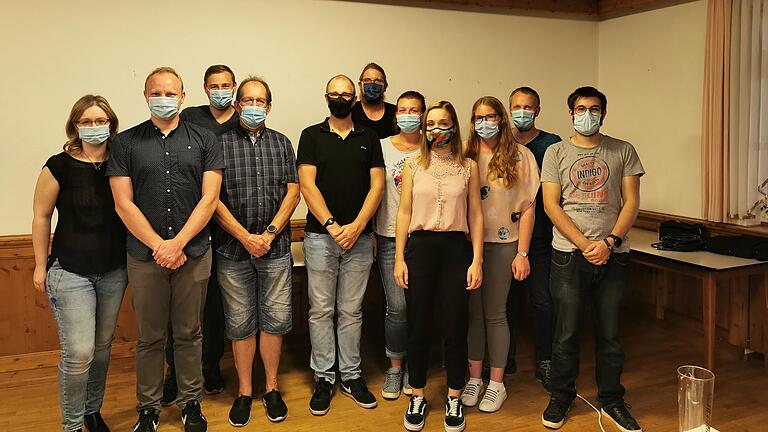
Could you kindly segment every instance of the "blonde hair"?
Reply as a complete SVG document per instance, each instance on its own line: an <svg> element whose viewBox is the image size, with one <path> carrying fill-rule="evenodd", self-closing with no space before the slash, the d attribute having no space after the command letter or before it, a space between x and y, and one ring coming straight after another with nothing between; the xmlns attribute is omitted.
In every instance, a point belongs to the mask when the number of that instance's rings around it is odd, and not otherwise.
<svg viewBox="0 0 768 432"><path fill-rule="evenodd" d="M110 136L106 142L107 148L117 133L118 129L118 118L106 99L102 96L87 94L76 101L72 108L65 126L65 130L68 140L63 147L64 151L70 154L79 154L83 148L76 123L87 109L93 106L97 106L103 110L109 119L109 124Z"/></svg>
<svg viewBox="0 0 768 432"><path fill-rule="evenodd" d="M174 68L165 66L166 67L159 67L155 69L146 77L144 86L145 92L148 83L151 78L156 75L163 73L167 73L175 76L180 82L182 91L184 90L184 86L182 78ZM234 80L234 73L233 75L233 82Z"/></svg>
<svg viewBox="0 0 768 432"><path fill-rule="evenodd" d="M431 151L430 146L426 138L427 126L427 116L433 110L438 109L442 109L448 112L451 118L454 131L450 140L449 144L453 158L456 163L461 164L463 159L460 128L455 108L450 102L444 100L432 104L425 110L422 116L420 151L417 161L425 170L429 167L431 159Z"/></svg>
<svg viewBox="0 0 768 432"><path fill-rule="evenodd" d="M516 165L519 163L517 143L514 138L512 126L505 107L500 100L492 96L483 96L473 104L470 120L470 131L465 152L465 156L476 161L479 155L480 137L475 130L474 116L477 109L481 106L487 106L494 110L499 117L499 126L498 143L494 149L492 157L488 165L487 179L491 181L501 179L505 187L510 188L517 179Z"/></svg>

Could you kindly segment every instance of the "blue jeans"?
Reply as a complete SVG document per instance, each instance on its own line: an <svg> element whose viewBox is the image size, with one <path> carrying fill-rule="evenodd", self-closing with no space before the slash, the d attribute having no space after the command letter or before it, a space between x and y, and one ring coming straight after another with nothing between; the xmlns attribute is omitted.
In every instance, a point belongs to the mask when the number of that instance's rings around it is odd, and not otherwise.
<svg viewBox="0 0 768 432"><path fill-rule="evenodd" d="M385 355L391 359L405 359L407 348L407 320L405 290L396 285L394 277L395 238L376 235L377 247L377 261L384 291L386 302L386 316L384 325L385 331Z"/></svg>
<svg viewBox="0 0 768 432"><path fill-rule="evenodd" d="M65 431L77 430L83 427L83 416L100 411L103 400L114 331L127 282L127 272L125 266L104 274L90 275L80 275L63 270L57 259L48 271L46 279L46 289L50 304L57 326L61 349L61 356L58 372L59 395L62 415L62 426Z"/></svg>
<svg viewBox="0 0 768 432"><path fill-rule="evenodd" d="M372 234L362 234L355 245L347 252L338 246L330 235L306 232L303 247L308 278L309 316L309 330L312 349L310 363L316 379L324 378L331 383L335 383L335 374L332 369L336 358L336 347L338 342L338 362L341 379L345 381L361 377L360 341L362 326L362 305L373 260L372 241ZM334 317L337 313L337 326L334 332Z"/></svg>
<svg viewBox="0 0 768 432"><path fill-rule="evenodd" d="M586 304L590 304L594 329L596 366L595 373L598 390L598 399L604 407L622 403L625 391L620 382L624 358L619 338L620 309L628 283L629 267L629 253L616 253L611 255L607 264L599 267L590 263L577 251L568 253L552 250L550 289L552 296L556 321L552 351L551 378L551 391L554 398L570 404L576 396L575 381L579 372L579 332L581 312Z"/></svg>
<svg viewBox="0 0 768 432"><path fill-rule="evenodd" d="M292 288L291 284L292 258L290 253L281 257L270 259L252 257L241 261L230 260L220 254L216 255L218 278L221 288L224 309L227 338L235 341L247 339L262 331L269 334L284 335L291 331L292 325Z"/></svg>

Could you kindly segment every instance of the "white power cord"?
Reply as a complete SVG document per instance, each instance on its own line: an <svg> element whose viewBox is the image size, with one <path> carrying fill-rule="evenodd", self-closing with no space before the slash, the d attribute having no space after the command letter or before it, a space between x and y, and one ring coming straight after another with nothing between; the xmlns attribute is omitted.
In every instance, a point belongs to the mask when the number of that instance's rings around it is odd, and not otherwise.
<svg viewBox="0 0 768 432"><path fill-rule="evenodd" d="M596 412L597 412L598 416L598 424L602 432L606 432L602 423L602 415L600 410L599 410L585 398L579 394L577 392L577 397L581 399L583 401Z"/></svg>

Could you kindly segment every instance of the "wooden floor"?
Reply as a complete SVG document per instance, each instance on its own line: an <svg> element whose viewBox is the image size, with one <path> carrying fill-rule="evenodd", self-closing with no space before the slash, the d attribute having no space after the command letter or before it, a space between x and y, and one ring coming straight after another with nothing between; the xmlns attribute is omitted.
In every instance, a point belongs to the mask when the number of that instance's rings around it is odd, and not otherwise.
<svg viewBox="0 0 768 432"><path fill-rule="evenodd" d="M645 431L677 431L677 394L676 367L681 364L702 363L702 336L697 323L673 316L664 321L656 321L649 310L627 315L624 342L626 358L623 382L627 389L627 399ZM311 373L308 367L308 351L299 340L293 339L290 345L299 347L287 349L281 370L281 388L289 410L289 418L276 425L267 420L260 404L254 403L251 422L243 431L402 431L402 416L407 404L405 397L395 401L379 400L379 406L371 411L358 408L351 400L337 392L328 415L316 418L309 413L307 404L311 394ZM765 408L768 382L762 359L743 360L736 349L720 340L717 355L718 364L713 415L715 425L721 432L768 432L768 412ZM54 431L58 429L59 415L55 368L47 368L0 374L0 431ZM475 409L467 409L468 431L543 431L539 417L549 398L532 376L530 342L522 340L517 358L520 371L506 381L508 398L502 410L493 414L480 413ZM132 358L120 358L112 360L106 397L102 413L113 431L130 431L135 420L134 363ZM227 414L236 391L231 354L227 354L222 363L229 385L223 394L207 398L203 406L211 431L236 430L227 423ZM427 396L433 406L424 431L442 431L442 407L444 392L445 375L438 362L431 371ZM386 365L379 340L364 340L364 370L372 391L378 396ZM562 431L599 431L596 414L584 403L577 399ZM579 393L596 404L591 337L587 336L583 348L582 373L578 383ZM183 431L178 408L163 408L159 431ZM606 431L618 431L611 425L606 425ZM263 377L259 376L259 385L263 386Z"/></svg>

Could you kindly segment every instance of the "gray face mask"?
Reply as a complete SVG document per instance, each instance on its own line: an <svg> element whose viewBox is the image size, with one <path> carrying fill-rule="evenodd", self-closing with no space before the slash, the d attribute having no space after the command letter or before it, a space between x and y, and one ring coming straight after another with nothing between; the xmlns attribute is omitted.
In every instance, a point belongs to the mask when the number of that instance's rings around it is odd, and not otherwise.
<svg viewBox="0 0 768 432"><path fill-rule="evenodd" d="M179 98L163 97L149 97L149 106L152 116L162 120L168 120L174 117L179 111Z"/></svg>
<svg viewBox="0 0 768 432"><path fill-rule="evenodd" d="M103 126L85 127L78 127L78 133L79 137L82 141L92 145L98 145L102 144L109 138L110 134L109 125L101 125Z"/></svg>
<svg viewBox="0 0 768 432"><path fill-rule="evenodd" d="M594 114L588 111L587 111L582 114L574 114L573 121L574 129L583 136L591 136L597 133L600 128L601 118L601 114Z"/></svg>
<svg viewBox="0 0 768 432"><path fill-rule="evenodd" d="M475 132L482 138L486 140L492 139L498 135L499 131L499 122L492 122L485 120L478 123L475 123L474 128Z"/></svg>

